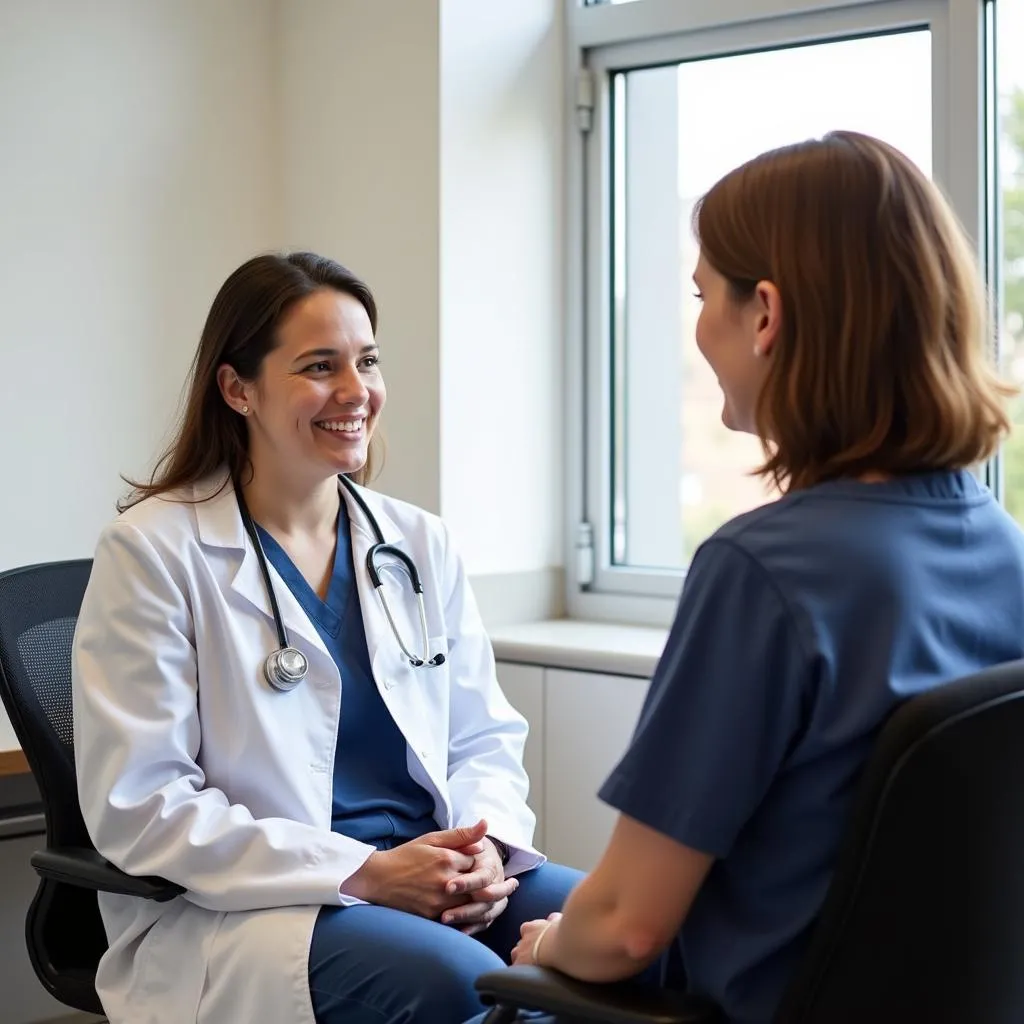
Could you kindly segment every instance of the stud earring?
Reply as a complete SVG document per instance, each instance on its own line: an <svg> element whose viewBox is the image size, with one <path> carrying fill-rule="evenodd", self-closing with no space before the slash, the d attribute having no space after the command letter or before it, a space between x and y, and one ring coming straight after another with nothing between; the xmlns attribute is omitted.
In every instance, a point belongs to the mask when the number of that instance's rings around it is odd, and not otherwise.
<svg viewBox="0 0 1024 1024"><path fill-rule="evenodd" d="M243 405L241 412L244 415L248 415L249 411L249 409L248 405Z"/></svg>

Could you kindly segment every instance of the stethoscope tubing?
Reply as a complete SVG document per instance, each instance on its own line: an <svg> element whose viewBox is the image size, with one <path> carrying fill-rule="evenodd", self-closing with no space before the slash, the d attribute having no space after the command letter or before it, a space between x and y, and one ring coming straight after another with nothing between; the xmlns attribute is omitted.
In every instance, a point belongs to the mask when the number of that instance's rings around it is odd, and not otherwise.
<svg viewBox="0 0 1024 1024"><path fill-rule="evenodd" d="M339 480L357 505L372 530L375 540L366 555L366 570L390 628L401 651L413 667L438 667L446 662L443 653L430 657L425 605L421 578L412 557L393 544L386 543L377 519L356 487L345 475L339 475ZM243 526L253 545L271 608L279 647L266 658L264 665L264 676L271 687L280 692L291 692L308 674L308 661L303 653L291 645L280 610L263 546L243 495L241 485L235 480L234 487ZM416 598L420 628L422 657L415 656L405 644L385 596L377 560L381 555L388 555L398 563L407 575Z"/></svg>

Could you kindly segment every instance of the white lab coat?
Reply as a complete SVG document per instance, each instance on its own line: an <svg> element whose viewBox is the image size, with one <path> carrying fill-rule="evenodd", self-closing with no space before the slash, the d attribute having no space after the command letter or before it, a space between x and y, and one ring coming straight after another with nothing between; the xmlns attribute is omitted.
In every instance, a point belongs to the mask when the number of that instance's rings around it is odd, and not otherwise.
<svg viewBox="0 0 1024 1024"><path fill-rule="evenodd" d="M314 1024L307 974L310 933L320 906L356 903L338 889L372 852L372 847L331 831L333 761L344 694L343 680L314 627L274 568L270 569L289 639L309 658L309 678L289 695L272 692L262 677L263 661L278 644L265 587L230 484L209 500L186 503L157 498L141 502L108 526L99 541L76 632L73 677L76 760L83 817L99 852L129 874L161 876L185 887L185 895L163 904L108 894L99 899L110 946L98 969L97 988L112 1024ZM368 490L363 493L387 540L411 553L423 580L431 651L447 655L442 667L415 669L402 657L363 567L373 533L344 489L349 506L354 563L372 671L382 697L407 742L407 769L434 799L436 821L446 828L487 820L489 831L513 848L506 875L530 869L545 859L532 848L534 817L526 805L527 779L521 762L527 726L505 699L496 680L493 655L462 568L439 518ZM418 653L420 628L407 577L387 571L385 587L407 646ZM221 484L215 479L186 495L202 499Z"/></svg>

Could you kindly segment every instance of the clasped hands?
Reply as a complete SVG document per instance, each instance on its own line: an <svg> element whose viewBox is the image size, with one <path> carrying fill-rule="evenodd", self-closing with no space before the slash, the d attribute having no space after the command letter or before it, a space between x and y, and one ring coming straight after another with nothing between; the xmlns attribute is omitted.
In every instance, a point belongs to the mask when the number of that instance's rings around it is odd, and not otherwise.
<svg viewBox="0 0 1024 1024"><path fill-rule="evenodd" d="M481 821L472 826L432 832L393 849L373 853L362 866L341 888L344 892L357 898L449 924L470 935L483 931L506 909L509 897L519 885L515 878L505 879L500 855L492 842L486 838L487 822Z"/></svg>

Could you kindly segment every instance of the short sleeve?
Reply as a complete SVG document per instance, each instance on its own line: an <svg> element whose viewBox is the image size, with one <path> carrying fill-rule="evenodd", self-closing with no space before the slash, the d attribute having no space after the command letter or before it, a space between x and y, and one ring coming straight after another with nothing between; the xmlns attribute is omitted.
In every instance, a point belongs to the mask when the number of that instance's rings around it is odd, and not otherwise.
<svg viewBox="0 0 1024 1024"><path fill-rule="evenodd" d="M601 799L623 813L692 848L722 859L729 853L739 833L759 805L798 734L811 675L811 664L790 612L776 584L764 567L731 540L713 539L703 545L692 562L665 649L654 674L630 747L599 792Z"/></svg>

